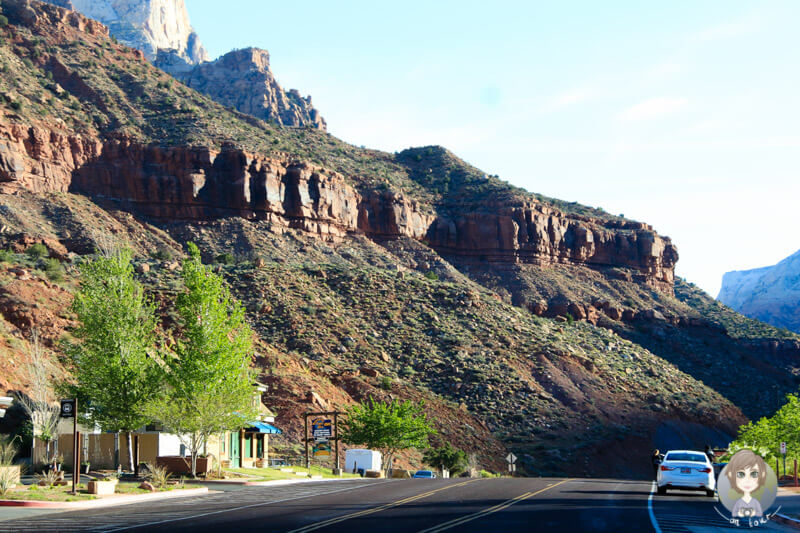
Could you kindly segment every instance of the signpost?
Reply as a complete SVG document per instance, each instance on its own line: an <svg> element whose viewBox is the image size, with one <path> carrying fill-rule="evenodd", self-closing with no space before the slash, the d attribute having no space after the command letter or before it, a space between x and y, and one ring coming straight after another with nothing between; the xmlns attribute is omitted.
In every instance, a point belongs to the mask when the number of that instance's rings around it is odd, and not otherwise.
<svg viewBox="0 0 800 533"><path fill-rule="evenodd" d="M516 466L515 463L517 459L517 458L514 454L510 452L505 458L508 463L508 468L509 472L513 474L516 470Z"/></svg>
<svg viewBox="0 0 800 533"><path fill-rule="evenodd" d="M77 430L77 415L78 403L77 399L65 399L61 401L61 407L60 416L63 418L73 418L73 471L72 494L76 494L76 487L79 483L80 467L80 462L79 433Z"/></svg>
<svg viewBox="0 0 800 533"><path fill-rule="evenodd" d="M305 436L304 440L306 449L306 467L310 469L310 463L313 452L313 457L327 460L331 457L332 453L331 447L329 441L333 441L335 449L333 453L335 457L335 467L336 471L340 471L338 424L338 418L339 412L317 412L315 413L305 413ZM308 446L313 442L313 450ZM309 419L311 423L309 433Z"/></svg>
<svg viewBox="0 0 800 533"><path fill-rule="evenodd" d="M786 442L781 442L780 445L780 452L782 456L783 460L783 465L784 477L786 474L786 457L787 449Z"/></svg>

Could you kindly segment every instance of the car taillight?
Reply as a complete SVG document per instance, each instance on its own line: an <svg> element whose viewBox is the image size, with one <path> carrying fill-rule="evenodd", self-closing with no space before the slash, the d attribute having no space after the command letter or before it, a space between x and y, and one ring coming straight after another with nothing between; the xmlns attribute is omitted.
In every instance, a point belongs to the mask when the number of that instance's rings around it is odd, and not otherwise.
<svg viewBox="0 0 800 533"><path fill-rule="evenodd" d="M711 471L711 469L709 468L701 468L703 469L698 469L699 472L706 473L710 473Z"/></svg>
<svg viewBox="0 0 800 533"><path fill-rule="evenodd" d="M660 471L671 471L675 469L674 467L670 467L662 465L661 465L660 469L662 470Z"/></svg>

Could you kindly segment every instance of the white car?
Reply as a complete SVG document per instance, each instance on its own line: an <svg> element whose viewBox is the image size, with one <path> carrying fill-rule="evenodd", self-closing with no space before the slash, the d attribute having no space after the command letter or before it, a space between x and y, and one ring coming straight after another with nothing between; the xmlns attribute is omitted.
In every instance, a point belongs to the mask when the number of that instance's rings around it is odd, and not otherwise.
<svg viewBox="0 0 800 533"><path fill-rule="evenodd" d="M666 494L668 489L694 490L704 490L707 496L714 496L716 485L713 466L706 454L702 451L682 450L672 450L667 453L659 466L657 476L658 494Z"/></svg>

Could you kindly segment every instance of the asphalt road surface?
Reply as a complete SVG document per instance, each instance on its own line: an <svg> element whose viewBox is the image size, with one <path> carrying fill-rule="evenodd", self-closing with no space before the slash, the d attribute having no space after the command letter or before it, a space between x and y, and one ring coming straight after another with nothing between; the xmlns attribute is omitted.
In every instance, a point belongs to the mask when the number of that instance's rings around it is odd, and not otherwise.
<svg viewBox="0 0 800 533"><path fill-rule="evenodd" d="M51 512L0 520L0 531L195 531L221 533L229 531L324 532L436 532L551 531L563 533L574 531L673 532L697 533L742 530L724 520L714 509L724 510L715 499L698 493L678 492L663 496L655 495L652 482L602 479L518 478L514 479L359 480L310 483L277 487L241 487L204 496L86 511ZM770 522L760 530L795 531Z"/></svg>

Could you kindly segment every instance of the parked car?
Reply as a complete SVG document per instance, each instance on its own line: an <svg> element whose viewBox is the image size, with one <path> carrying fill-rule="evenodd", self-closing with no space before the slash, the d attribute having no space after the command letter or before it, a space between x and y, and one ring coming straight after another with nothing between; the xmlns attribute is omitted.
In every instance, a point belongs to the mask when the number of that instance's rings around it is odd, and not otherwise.
<svg viewBox="0 0 800 533"><path fill-rule="evenodd" d="M432 479L437 477L435 473L429 470L419 470L411 477L415 478Z"/></svg>
<svg viewBox="0 0 800 533"><path fill-rule="evenodd" d="M704 490L709 497L714 496L716 485L714 474L714 469L707 455L703 451L683 450L672 450L667 452L659 467L657 477L658 494L666 494L668 489L692 490Z"/></svg>

